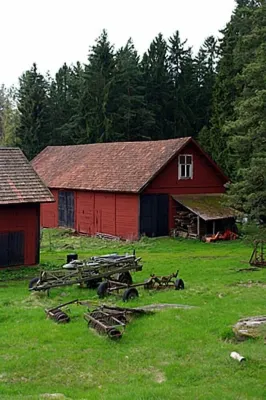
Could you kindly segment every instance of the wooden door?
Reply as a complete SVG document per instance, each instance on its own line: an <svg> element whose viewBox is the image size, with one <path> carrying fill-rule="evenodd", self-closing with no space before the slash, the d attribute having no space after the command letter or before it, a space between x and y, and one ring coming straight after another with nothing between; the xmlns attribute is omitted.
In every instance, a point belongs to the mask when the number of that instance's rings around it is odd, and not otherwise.
<svg viewBox="0 0 266 400"><path fill-rule="evenodd" d="M0 233L0 267L4 267L24 265L24 231L17 231L19 232L14 232Z"/></svg>
<svg viewBox="0 0 266 400"><path fill-rule="evenodd" d="M74 192L70 191L59 191L58 209L59 221L59 226L63 227L74 228Z"/></svg>
<svg viewBox="0 0 266 400"><path fill-rule="evenodd" d="M140 234L144 234L150 237L167 236L169 233L168 227L169 223L168 218L169 204L169 200L168 195L161 194L157 195L142 195L140 198Z"/></svg>

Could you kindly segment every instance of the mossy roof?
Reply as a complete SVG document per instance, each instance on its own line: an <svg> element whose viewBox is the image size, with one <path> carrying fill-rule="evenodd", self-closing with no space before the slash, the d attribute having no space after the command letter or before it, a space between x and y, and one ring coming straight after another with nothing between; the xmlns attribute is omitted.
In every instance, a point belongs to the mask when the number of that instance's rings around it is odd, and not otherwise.
<svg viewBox="0 0 266 400"><path fill-rule="evenodd" d="M173 195L174 200L175 200L194 213L199 216L206 221L209 220L215 220L228 218L235 217L236 215L235 211L223 204L223 199L222 195L209 195Z"/></svg>

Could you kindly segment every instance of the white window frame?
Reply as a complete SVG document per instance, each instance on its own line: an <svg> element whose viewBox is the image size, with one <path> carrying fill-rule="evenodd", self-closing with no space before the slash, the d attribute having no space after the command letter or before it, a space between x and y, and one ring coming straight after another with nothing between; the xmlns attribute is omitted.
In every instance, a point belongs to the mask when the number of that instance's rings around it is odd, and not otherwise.
<svg viewBox="0 0 266 400"><path fill-rule="evenodd" d="M178 158L178 179L180 180L184 180L193 179L193 156L190 154L180 154ZM189 165L191 166L190 170L190 174L188 177L186 173L184 177L183 175L182 177L182 165L186 165L185 166L186 168ZM180 159L181 157L185 157L185 164L183 162L181 165ZM190 157L191 159L191 163L187 163L187 157ZM187 168L186 169L185 167L185 171L187 172Z"/></svg>

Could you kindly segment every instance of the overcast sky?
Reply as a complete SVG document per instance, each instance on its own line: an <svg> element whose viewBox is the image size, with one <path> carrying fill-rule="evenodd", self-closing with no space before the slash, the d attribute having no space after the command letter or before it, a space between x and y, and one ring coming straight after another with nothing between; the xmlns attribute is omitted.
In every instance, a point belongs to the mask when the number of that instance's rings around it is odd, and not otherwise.
<svg viewBox="0 0 266 400"><path fill-rule="evenodd" d="M116 48L125 44L128 38L132 37L136 47L140 53L146 51L154 37L160 32L167 38L172 35L174 31L179 30L183 40L187 38L190 46L197 50L207 36L212 35L217 35L219 30L229 21L234 5L234 0L111 0L0 0L0 13L1 17L0 26L1 48L0 73L0 82L7 85L16 84L19 76L35 62L43 74L49 69L52 75L66 62L70 64L78 61L85 62L89 48L104 28L108 31L110 40Z"/></svg>

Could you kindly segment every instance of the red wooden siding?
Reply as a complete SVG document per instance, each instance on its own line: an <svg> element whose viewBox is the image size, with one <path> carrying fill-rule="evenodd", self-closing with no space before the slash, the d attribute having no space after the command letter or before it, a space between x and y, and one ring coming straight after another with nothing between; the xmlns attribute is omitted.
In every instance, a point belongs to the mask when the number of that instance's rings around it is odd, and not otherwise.
<svg viewBox="0 0 266 400"><path fill-rule="evenodd" d="M116 197L116 235L127 238L131 240L135 240L138 239L139 233L139 196L135 195L129 195L118 194Z"/></svg>
<svg viewBox="0 0 266 400"><path fill-rule="evenodd" d="M126 239L137 239L139 230L138 228L139 210L139 195L116 194L86 191L74 191L75 211L75 231L90 235L94 235L98 232L119 236ZM58 226L58 190L52 190L55 199L55 203L49 205L45 204L41 205L41 219L43 227L51 228Z"/></svg>
<svg viewBox="0 0 266 400"><path fill-rule="evenodd" d="M50 190L53 196L54 196L55 202L51 203L45 203L41 204L41 226L47 228L54 228L58 226L58 190L52 189Z"/></svg>
<svg viewBox="0 0 266 400"><path fill-rule="evenodd" d="M0 232L3 233L24 231L24 265L35 265L38 261L36 256L38 251L39 229L39 220L40 204L24 204L0 206Z"/></svg>
<svg viewBox="0 0 266 400"><path fill-rule="evenodd" d="M94 193L88 192L78 191L80 192L76 192L75 200L76 204L75 203L76 217L76 230L81 233L92 235L96 234L95 233L94 220L94 216L95 198Z"/></svg>
<svg viewBox="0 0 266 400"><path fill-rule="evenodd" d="M116 210L115 200L116 196L113 194L95 193L95 210L94 208L95 215L95 228L96 232L100 232L107 233L112 235L116 235L116 220L115 216Z"/></svg>
<svg viewBox="0 0 266 400"><path fill-rule="evenodd" d="M144 191L144 193L153 194L169 193L169 231L174 228L175 203L170 194L197 194L220 193L225 192L224 183L225 185L225 180L218 172L205 156L197 148L193 143L189 143L180 154L188 154L193 156L193 179L178 180L178 156L174 158L148 186Z"/></svg>
<svg viewBox="0 0 266 400"><path fill-rule="evenodd" d="M187 194L222 193L225 191L224 185L225 181L208 160L197 148L193 143L189 143L180 154L191 154L193 157L193 179L178 180L178 156L169 163L161 172L147 187L144 191L144 193L154 193L161 194L159 193L178 194Z"/></svg>

